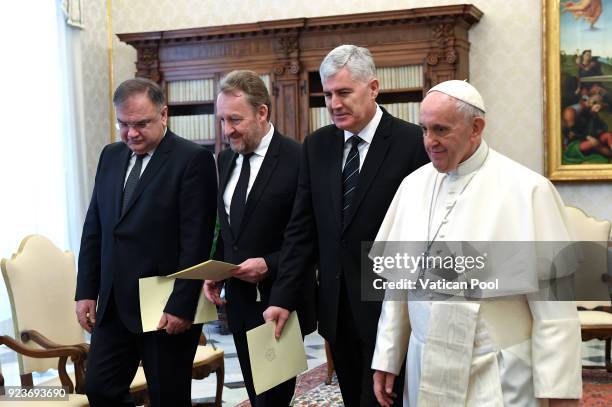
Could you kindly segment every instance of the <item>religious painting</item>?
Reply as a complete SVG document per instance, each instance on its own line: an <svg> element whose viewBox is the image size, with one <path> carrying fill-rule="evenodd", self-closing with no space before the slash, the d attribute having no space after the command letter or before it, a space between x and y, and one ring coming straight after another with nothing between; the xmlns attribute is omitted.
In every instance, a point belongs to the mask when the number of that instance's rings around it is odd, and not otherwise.
<svg viewBox="0 0 612 407"><path fill-rule="evenodd" d="M552 181L603 180L612 179L612 0L543 0L544 24L544 68L546 165L547 175Z"/></svg>

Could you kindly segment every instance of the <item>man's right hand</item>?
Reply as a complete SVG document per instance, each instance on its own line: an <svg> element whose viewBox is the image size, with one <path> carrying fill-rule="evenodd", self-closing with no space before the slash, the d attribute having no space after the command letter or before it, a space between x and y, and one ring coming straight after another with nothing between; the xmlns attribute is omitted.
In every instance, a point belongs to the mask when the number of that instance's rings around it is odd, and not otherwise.
<svg viewBox="0 0 612 407"><path fill-rule="evenodd" d="M221 292L223 284L223 282L217 281L205 280L203 288L204 294L207 299L211 302L219 306L223 305L227 302L220 297Z"/></svg>
<svg viewBox="0 0 612 407"><path fill-rule="evenodd" d="M76 303L76 313L78 321L82 328L91 333L96 321L96 300L88 299L78 300Z"/></svg>
<svg viewBox="0 0 612 407"><path fill-rule="evenodd" d="M392 374L392 373L376 370L373 376L373 381L374 393L380 405L384 407L390 407L393 403L394 399L397 395L393 391L393 386L396 375Z"/></svg>
<svg viewBox="0 0 612 407"><path fill-rule="evenodd" d="M289 317L289 311L281 307L273 306L269 306L263 314L263 319L267 322L273 321L276 322L275 332L275 336L278 340L281 335L284 326Z"/></svg>

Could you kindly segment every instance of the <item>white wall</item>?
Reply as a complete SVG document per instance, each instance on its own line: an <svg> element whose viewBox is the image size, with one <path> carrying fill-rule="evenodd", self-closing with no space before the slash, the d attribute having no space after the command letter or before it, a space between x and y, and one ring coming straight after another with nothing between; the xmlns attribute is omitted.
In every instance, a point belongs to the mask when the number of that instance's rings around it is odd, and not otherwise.
<svg viewBox="0 0 612 407"><path fill-rule="evenodd" d="M471 2L483 11L484 17L470 31L470 80L481 92L488 109L485 136L492 147L538 172L543 173L544 165L541 70L541 2L534 0L474 0ZM464 3L450 0L394 0L331 2L327 0L240 0L113 0L112 23L114 32L137 32L250 22L288 18L321 16ZM91 61L85 56L84 72L91 73L84 80L95 77L87 96L88 110L99 127L92 128L90 157L97 156L101 147L108 139L108 105L106 64L100 44L105 44L104 14L105 0L87 0L88 30L93 31L90 40ZM612 183L574 183L556 185L567 203L580 207L596 217L612 219ZM136 54L133 48L120 42L115 38L113 45L113 68L115 84L134 75ZM89 167L94 170L96 158Z"/></svg>
<svg viewBox="0 0 612 407"><path fill-rule="evenodd" d="M93 183L99 155L103 147L110 142L109 93L109 73L106 20L106 0L88 0L83 2L86 28L82 31L81 39L82 71L85 104L84 109L87 152L87 167L90 191L93 187Z"/></svg>

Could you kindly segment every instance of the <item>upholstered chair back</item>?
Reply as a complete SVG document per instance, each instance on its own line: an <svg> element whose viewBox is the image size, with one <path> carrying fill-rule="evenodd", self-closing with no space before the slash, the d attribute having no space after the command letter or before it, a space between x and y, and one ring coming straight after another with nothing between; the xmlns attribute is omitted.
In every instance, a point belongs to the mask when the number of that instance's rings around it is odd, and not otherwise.
<svg viewBox="0 0 612 407"><path fill-rule="evenodd" d="M30 235L23 239L16 254L10 259L2 259L1 264L2 274L8 291L16 340L20 340L21 332L29 330L36 330L50 340L60 344L77 344L85 342L84 332L76 320L74 299L76 282L76 275L74 255L59 249L46 237L39 235ZM45 371L51 368L57 368L57 358L37 359L18 355L20 374ZM36 346L32 340L27 345Z"/></svg>

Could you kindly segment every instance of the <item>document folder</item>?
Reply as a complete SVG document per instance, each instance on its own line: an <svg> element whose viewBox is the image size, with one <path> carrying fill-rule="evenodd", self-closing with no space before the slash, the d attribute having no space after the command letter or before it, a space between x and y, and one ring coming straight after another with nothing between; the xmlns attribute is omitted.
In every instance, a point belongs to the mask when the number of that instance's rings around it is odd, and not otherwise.
<svg viewBox="0 0 612 407"><path fill-rule="evenodd" d="M267 390L296 376L308 369L303 340L296 312L293 311L283 329L281 336L278 340L274 337L275 323L269 322L246 332L252 374L255 390L258 395Z"/></svg>

